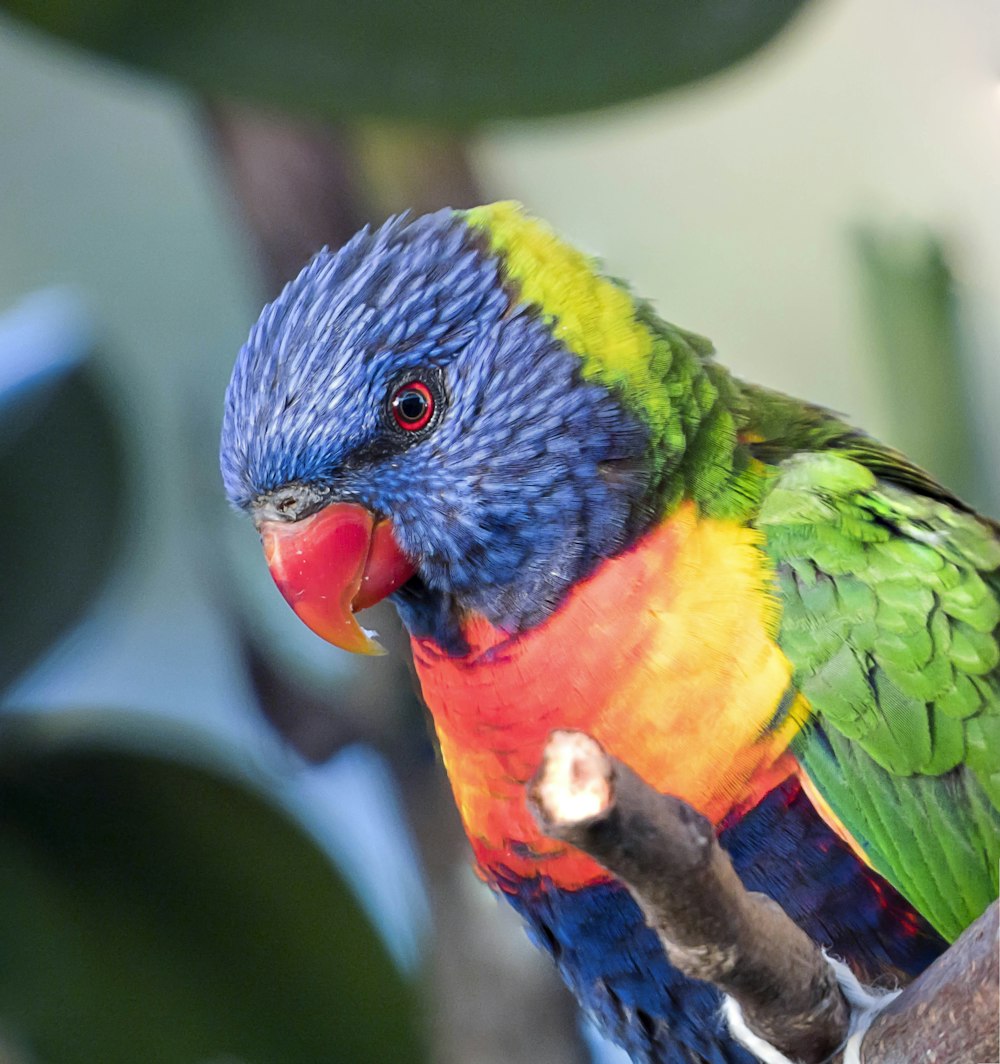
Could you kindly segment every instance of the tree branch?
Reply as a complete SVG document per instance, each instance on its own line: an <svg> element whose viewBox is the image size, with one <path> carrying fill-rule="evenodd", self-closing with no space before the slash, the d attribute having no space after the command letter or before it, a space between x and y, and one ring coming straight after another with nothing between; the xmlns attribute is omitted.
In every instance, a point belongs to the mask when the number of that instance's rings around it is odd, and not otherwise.
<svg viewBox="0 0 1000 1064"><path fill-rule="evenodd" d="M709 820L678 799L658 793L621 762L607 756L594 740L578 732L553 732L541 768L529 787L529 802L544 832L586 851L629 887L653 928L658 932L672 964L689 977L712 982L739 1004L749 1029L791 1058L809 1064L827 1062L845 1041L850 1014L834 973L818 948L775 902L761 894L747 892L718 843Z"/></svg>
<svg viewBox="0 0 1000 1064"><path fill-rule="evenodd" d="M978 920L967 929L944 955L926 970L894 1001L882 1011L870 1029L862 1045L861 1057L863 1064L912 1064L918 1060L940 1064L988 1064L1000 1060L1000 904L995 901Z"/></svg>
<svg viewBox="0 0 1000 1064"><path fill-rule="evenodd" d="M539 770L528 785L528 803L544 832L585 851L628 887L661 940L672 964L689 977L711 982L738 1003L750 1032L800 1064L862 1060L863 1064L983 1064L999 1060L998 1015L1000 1008L997 901L931 967L879 1012L865 1035L852 1033L850 1045L845 1046L852 1017L834 969L815 943L770 898L746 890L717 841L711 823L685 802L652 789L627 766L607 755L596 741L580 732L557 731L551 734ZM844 983L850 996L863 997L856 988ZM859 1051L853 1044L864 1037Z"/></svg>

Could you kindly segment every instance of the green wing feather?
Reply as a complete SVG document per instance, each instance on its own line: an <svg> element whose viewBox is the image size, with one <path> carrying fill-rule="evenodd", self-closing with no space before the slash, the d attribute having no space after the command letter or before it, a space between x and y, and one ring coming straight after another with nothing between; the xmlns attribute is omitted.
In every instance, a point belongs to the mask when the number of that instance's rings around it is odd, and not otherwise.
<svg viewBox="0 0 1000 1064"><path fill-rule="evenodd" d="M997 896L1000 853L1000 547L996 527L974 516L910 465L893 466L894 454L872 442L872 454L829 451L796 454L780 462L757 519L775 567L783 610L779 641L794 668L796 684L809 701L814 715L793 747L803 769L873 863L946 937L953 938Z"/></svg>

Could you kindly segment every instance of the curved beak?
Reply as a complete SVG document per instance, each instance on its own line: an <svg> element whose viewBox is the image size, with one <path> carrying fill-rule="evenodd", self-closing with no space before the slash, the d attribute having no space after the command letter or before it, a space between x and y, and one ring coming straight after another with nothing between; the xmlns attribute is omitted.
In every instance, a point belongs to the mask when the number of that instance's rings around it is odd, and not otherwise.
<svg viewBox="0 0 1000 1064"><path fill-rule="evenodd" d="M377 521L371 512L356 503L334 502L305 518L292 522L266 520L259 525L265 555L274 582L296 614L317 635L342 649L369 655L385 653L373 634L357 624L353 612L375 604L400 587L415 573L415 567L405 556L394 539L390 520Z"/></svg>

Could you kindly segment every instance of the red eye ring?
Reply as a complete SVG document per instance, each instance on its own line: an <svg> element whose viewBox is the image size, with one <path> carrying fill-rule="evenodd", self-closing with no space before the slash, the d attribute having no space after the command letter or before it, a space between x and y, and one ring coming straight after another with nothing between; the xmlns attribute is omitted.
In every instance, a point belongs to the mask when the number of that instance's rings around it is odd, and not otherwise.
<svg viewBox="0 0 1000 1064"><path fill-rule="evenodd" d="M390 406L394 419L400 428L408 432L416 432L427 426L434 415L435 403L433 393L422 381L415 380L403 384L395 390L391 399Z"/></svg>

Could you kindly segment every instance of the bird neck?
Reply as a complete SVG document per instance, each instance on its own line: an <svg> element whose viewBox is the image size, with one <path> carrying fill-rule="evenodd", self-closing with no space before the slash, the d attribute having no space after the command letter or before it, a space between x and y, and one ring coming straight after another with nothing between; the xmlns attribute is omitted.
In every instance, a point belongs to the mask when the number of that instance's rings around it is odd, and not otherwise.
<svg viewBox="0 0 1000 1064"><path fill-rule="evenodd" d="M553 334L578 358L580 378L609 392L647 429L647 492L639 512L646 514L645 528L689 497L710 513L732 501L738 505L750 488L741 481L751 462L738 446L740 388L726 371L712 362L713 346L707 339L662 321L647 302L636 296L624 283L603 274L598 263L558 237L545 223L527 216L516 203L499 202L464 212L465 221L482 237L489 252L501 259L503 277L513 302L532 306Z"/></svg>
<svg viewBox="0 0 1000 1064"><path fill-rule="evenodd" d="M644 427L636 453L628 458L597 462L596 472L581 465L578 480L558 507L549 507L546 527L533 527L531 557L496 582L493 565L488 580L467 580L463 586L414 580L396 595L395 602L412 637L427 637L458 654L467 651L463 622L475 615L512 636L539 626L559 608L572 588L607 560L621 554L687 503L703 516L744 523L750 519L762 496L767 468L752 456L747 403L743 387L710 358L711 345L701 338L660 321L645 307L636 303L632 311L651 337L658 378L654 382L651 370L644 388L627 394L612 386L608 389L618 397L623 417Z"/></svg>
<svg viewBox="0 0 1000 1064"><path fill-rule="evenodd" d="M659 789L684 798L716 823L738 806L750 806L795 770L786 749L804 721L807 709L790 688L791 667L773 639L776 605L766 591L773 577L757 531L737 523L700 516L693 502L686 503L624 553L599 565L593 574L573 587L560 607L541 625L512 637L476 616L465 619L466 651L459 655L430 638L412 638L414 662L424 698L433 715L444 761L480 865L497 881L508 871L525 876L543 874L569 889L602 879L604 872L577 852L542 836L525 804L525 784L539 764L547 737L554 728L585 730Z"/></svg>
<svg viewBox="0 0 1000 1064"><path fill-rule="evenodd" d="M754 431L754 410L750 394L741 383L713 359L714 349L708 340L658 319L648 305L636 300L635 317L654 338L649 397L640 392L633 400L634 408L647 424L650 437L650 481L646 509L649 519L642 532L671 514L685 501L693 502L702 515L746 522L761 501L767 469L751 452L757 436Z"/></svg>

